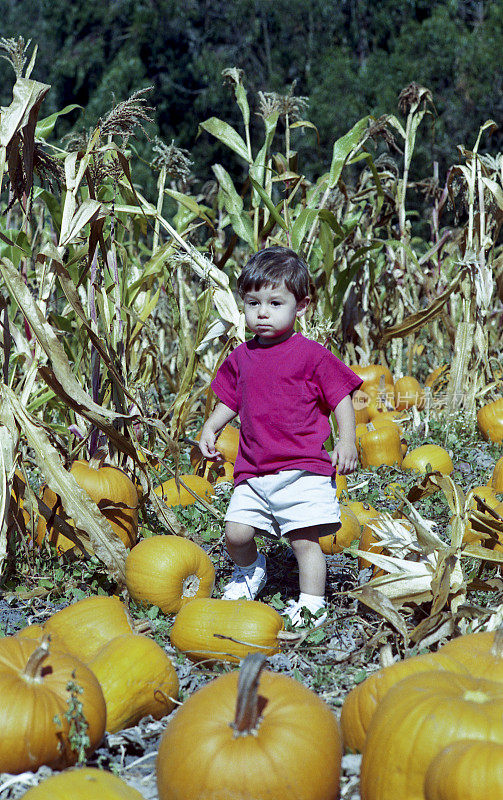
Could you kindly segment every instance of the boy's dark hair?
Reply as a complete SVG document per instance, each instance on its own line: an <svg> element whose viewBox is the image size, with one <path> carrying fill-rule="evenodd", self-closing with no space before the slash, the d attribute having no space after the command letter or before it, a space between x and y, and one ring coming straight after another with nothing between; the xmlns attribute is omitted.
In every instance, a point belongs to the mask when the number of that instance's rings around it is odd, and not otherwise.
<svg viewBox="0 0 503 800"><path fill-rule="evenodd" d="M276 287L284 281L285 286L295 297L297 302L308 296L312 295L312 283L307 265L299 255L289 248L278 246L274 246L262 250L253 255L245 265L237 281L237 291L242 298L248 291L257 291L265 285Z"/></svg>

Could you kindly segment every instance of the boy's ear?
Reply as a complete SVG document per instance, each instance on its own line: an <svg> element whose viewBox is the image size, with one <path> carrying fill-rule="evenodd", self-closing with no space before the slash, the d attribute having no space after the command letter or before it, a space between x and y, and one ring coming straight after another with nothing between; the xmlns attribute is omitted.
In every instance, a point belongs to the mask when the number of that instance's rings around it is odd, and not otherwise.
<svg viewBox="0 0 503 800"><path fill-rule="evenodd" d="M298 300L297 307L296 316L299 317L304 315L310 303L310 297L306 297L299 301Z"/></svg>

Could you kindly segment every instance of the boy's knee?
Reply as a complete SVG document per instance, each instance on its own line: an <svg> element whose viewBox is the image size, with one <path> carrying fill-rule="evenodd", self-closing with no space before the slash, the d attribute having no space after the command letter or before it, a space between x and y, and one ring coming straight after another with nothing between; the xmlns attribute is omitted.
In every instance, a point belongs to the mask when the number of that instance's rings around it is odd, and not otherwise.
<svg viewBox="0 0 503 800"><path fill-rule="evenodd" d="M249 542L255 537L255 529L252 527L246 524L234 522L227 522L225 526L225 532L226 540L235 545L241 545Z"/></svg>

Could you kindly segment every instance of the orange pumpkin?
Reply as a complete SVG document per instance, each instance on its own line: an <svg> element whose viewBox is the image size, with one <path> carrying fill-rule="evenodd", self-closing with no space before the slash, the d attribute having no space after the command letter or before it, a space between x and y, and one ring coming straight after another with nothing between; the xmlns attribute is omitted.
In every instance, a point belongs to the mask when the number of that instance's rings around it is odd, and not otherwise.
<svg viewBox="0 0 503 800"><path fill-rule="evenodd" d="M44 633L54 637L58 646L64 646L65 650L80 659L83 663L88 663L106 643L117 636L132 633L132 624L126 608L117 598L106 596L95 596L82 599L56 612L44 623L43 628Z"/></svg>
<svg viewBox="0 0 503 800"><path fill-rule="evenodd" d="M486 800L500 800L503 796L503 744L492 741L468 739L455 742L442 750L433 758L426 772L424 786L424 800L478 800L482 797Z"/></svg>
<svg viewBox="0 0 503 800"><path fill-rule="evenodd" d="M387 425L372 431L368 431L357 439L357 443L362 467L387 465L391 466L395 465L399 467L401 465L403 458L401 446L400 433L397 426Z"/></svg>
<svg viewBox="0 0 503 800"><path fill-rule="evenodd" d="M424 406L424 392L420 384L414 376L404 376L395 381L394 390L395 408L399 411L406 410L414 406L421 410Z"/></svg>
<svg viewBox="0 0 503 800"><path fill-rule="evenodd" d="M490 482L490 485L494 491L499 492L503 491L503 455L496 463L494 468Z"/></svg>
<svg viewBox="0 0 503 800"><path fill-rule="evenodd" d="M161 740L157 761L157 780L159 800L193 800L215 798L219 800L279 800L284 797L314 800L335 800L339 795L341 744L337 721L331 709L312 691L290 677L267 671L260 673L265 659L260 654L253 654L245 660L238 676L237 671L222 675L191 695L169 722Z"/></svg>
<svg viewBox="0 0 503 800"><path fill-rule="evenodd" d="M91 767L81 767L54 774L44 780L39 784L29 789L22 797L28 800L144 800L143 796L138 791L115 775L105 770Z"/></svg>
<svg viewBox="0 0 503 800"><path fill-rule="evenodd" d="M235 427L231 425L226 425L218 435L215 444L216 450L223 456L224 460L234 464L237 456L239 441L239 430ZM192 447L190 454L191 465L196 468L203 458L202 454L198 447ZM200 431L196 436L196 441L198 441L200 436Z"/></svg>
<svg viewBox="0 0 503 800"><path fill-rule="evenodd" d="M411 800L424 800L423 788L426 772L432 760L444 747L461 739L485 739L503 744L503 684L467 675L438 671L413 675L397 683L386 695L377 709L368 732L361 764L360 787L362 800L394 800L399 797Z"/></svg>
<svg viewBox="0 0 503 800"><path fill-rule="evenodd" d="M494 443L499 443L503 441L503 397L481 407L477 414L477 420L479 429L483 437L486 441L490 441Z"/></svg>
<svg viewBox="0 0 503 800"><path fill-rule="evenodd" d="M346 548L350 546L353 541L359 538L361 530L360 524L356 516L348 506L341 505L341 527L335 532L319 537L319 544L324 554L331 555L341 553Z"/></svg>
<svg viewBox="0 0 503 800"><path fill-rule="evenodd" d="M70 721L68 715L72 693L71 684L80 687L82 691L77 696L82 706L82 714L88 724L87 733L89 743L85 751L90 755L99 744L105 731L106 713L105 702L101 688L94 674L77 659L67 653L49 651L48 640L41 643L25 638L5 637L0 640L0 772L17 773L36 770L44 764L57 770L75 764L79 753L72 748L70 740Z"/></svg>
<svg viewBox="0 0 503 800"><path fill-rule="evenodd" d="M164 649L147 636L130 633L115 637L105 644L88 664L97 678L103 691L106 704L107 731L113 733L136 724L145 716L150 715L156 719L160 719L170 713L174 706L178 691L178 679L172 663Z"/></svg>
<svg viewBox="0 0 503 800"><path fill-rule="evenodd" d="M450 641L436 652L408 658L376 671L364 681L353 688L346 697L342 708L341 723L345 747L351 751L362 752L365 744L366 736L376 710L392 687L407 677L418 673L439 670L477 676L488 680L503 682L503 660L495 645L495 632L485 632L460 636Z"/></svg>
<svg viewBox="0 0 503 800"><path fill-rule="evenodd" d="M409 451L403 460L402 465L402 470L414 470L423 474L426 472L427 465L430 464L432 469L442 472L444 474L450 474L453 470L454 466L451 457L445 449L435 444L426 444Z"/></svg>
<svg viewBox="0 0 503 800"><path fill-rule="evenodd" d="M126 585L132 598L141 603L153 604L161 609L165 614L177 613L181 607L196 597L209 597L214 589L215 571L210 558L200 546L188 539L173 535L156 535L140 541L128 554L125 565Z"/></svg>
<svg viewBox="0 0 503 800"><path fill-rule="evenodd" d="M170 643L194 661L202 661L206 663L221 661L236 663L250 653L257 652L267 656L277 653L281 647L279 635L284 629L284 619L270 606L259 601L196 598L181 608L176 617L170 632Z"/></svg>
<svg viewBox="0 0 503 800"><path fill-rule="evenodd" d="M74 462L70 470L75 479L96 504L103 515L109 522L112 528L127 548L131 548L137 540L138 526L138 492L136 486L122 470L110 465L102 465L96 469L85 461L79 460ZM45 539L55 546L59 553L63 553L74 547L74 543L50 525L48 529L46 520L40 515L37 530L37 543L39 547ZM42 501L55 512L61 503L60 498L48 487L43 488ZM73 527L74 523L60 510L59 515Z"/></svg>
<svg viewBox="0 0 503 800"><path fill-rule="evenodd" d="M198 496L209 502L214 492L214 488L210 482L205 478L194 474L187 475L180 475L180 479L188 488L188 489L180 483L177 487L175 478L169 479L158 486L154 489L155 494L159 496L169 506L184 506L191 505L197 502Z"/></svg>

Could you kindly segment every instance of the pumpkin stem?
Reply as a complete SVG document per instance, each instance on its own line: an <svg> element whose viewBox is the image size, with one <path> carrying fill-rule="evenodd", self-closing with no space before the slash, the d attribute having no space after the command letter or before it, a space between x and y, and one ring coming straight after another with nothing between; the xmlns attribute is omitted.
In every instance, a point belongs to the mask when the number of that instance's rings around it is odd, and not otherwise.
<svg viewBox="0 0 503 800"><path fill-rule="evenodd" d="M42 664L49 655L50 635L45 634L39 647L37 647L31 655L21 675L28 680L34 680L40 677L40 668Z"/></svg>
<svg viewBox="0 0 503 800"><path fill-rule="evenodd" d="M245 657L239 672L238 685L238 693L236 705L235 720L229 725L234 729L234 737L255 734L261 718L261 713L267 701L257 693L260 674L266 662L266 657L259 653L252 653Z"/></svg>

